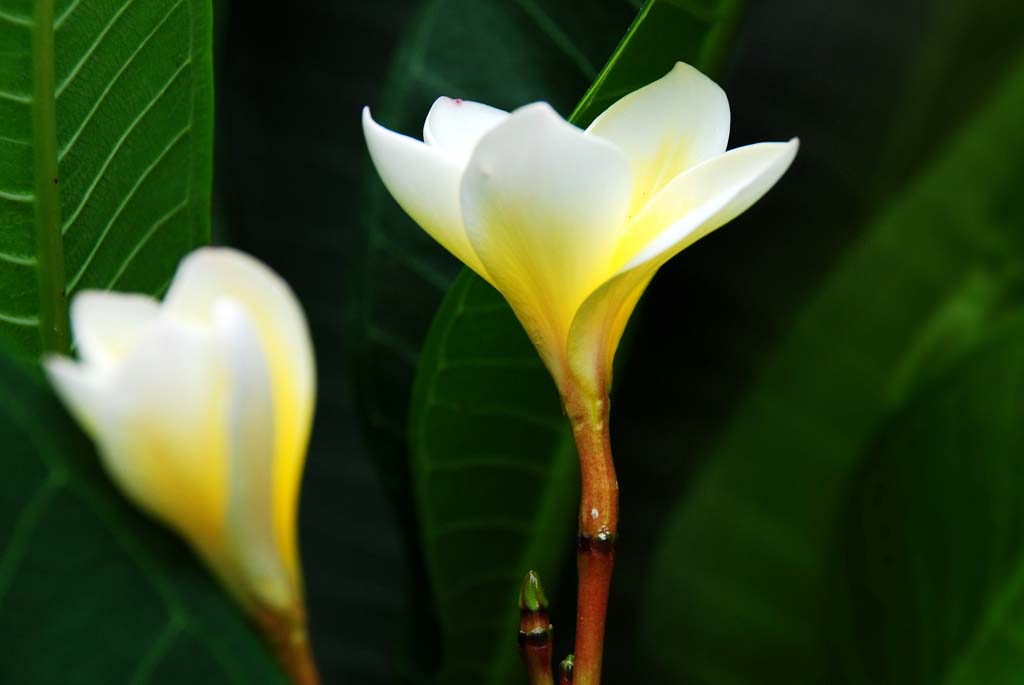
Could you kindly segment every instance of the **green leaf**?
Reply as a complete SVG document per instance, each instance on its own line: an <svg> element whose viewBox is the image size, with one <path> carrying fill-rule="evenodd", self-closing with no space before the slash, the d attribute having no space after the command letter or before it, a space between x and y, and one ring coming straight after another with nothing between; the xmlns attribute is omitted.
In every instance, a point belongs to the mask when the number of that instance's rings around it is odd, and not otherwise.
<svg viewBox="0 0 1024 685"><path fill-rule="evenodd" d="M558 580L562 563L572 549L578 486L576 455L553 382L524 331L505 303L489 285L467 270L457 280L444 301L429 334L415 388L411 424L415 496L422 528L421 542L426 558L446 657L439 682L514 683L522 679L522 667L513 646L519 608L514 600L523 577L532 568L544 579Z"/></svg>
<svg viewBox="0 0 1024 685"><path fill-rule="evenodd" d="M925 81L948 84L946 88L909 88L904 100L876 97L870 108L858 98L857 121L888 120L892 131L867 142L852 136L866 150L838 153L834 141L850 137L850 121L824 122L807 130L801 158L770 203L726 231L721 243L691 250L678 267L696 271L689 296L696 301L714 293L687 323L698 332L692 344L671 350L671 360L700 354L700 365L678 362L681 374L672 376L662 357L644 357L667 389L684 373L690 400L664 400L676 415L694 415L656 440L652 459L700 465L683 498L657 525L660 546L645 594L641 639L647 650L644 660L669 677L699 683L825 682L828 669L827 642L835 637L827 572L845 491L881 425L908 396L960 356L1017 296L1013 287L1024 253L1018 183L1024 172L1024 136L1012 128L1024 106L1024 71L1019 42L1010 44L1012 29L986 37L987 45L950 39L946 6L929 17L945 30L905 49L899 71L919 79L926 63L933 71ZM920 125L935 134L909 150L880 175L910 178L878 191L868 182L854 192L842 185L844 179L868 179L890 141ZM1021 15L1007 2L957 3L955 27L964 31L996 20L1000 8ZM751 54L751 70L773 103L795 75L768 79L764 65L779 43L767 42L765 50ZM857 235L819 278L812 266L836 251L832 232ZM913 98L924 98L927 110L945 113L926 122L891 114L924 107ZM778 15L762 24L774 42ZM1016 53L993 71L991 54L1005 56ZM952 45L968 51L962 60L946 53ZM902 81L892 78L884 87L899 94ZM668 311L649 302L648 317ZM949 90L963 87L964 102ZM796 98L793 110L807 111Z"/></svg>
<svg viewBox="0 0 1024 685"><path fill-rule="evenodd" d="M35 684L166 683L286 684L262 643L192 554L164 529L145 519L117 493L99 466L97 455L46 387L16 365L9 356L0 353L0 442L3 446L4 476L0 494L0 636L0 682Z"/></svg>
<svg viewBox="0 0 1024 685"><path fill-rule="evenodd" d="M536 569L546 584L559 582L565 559L572 553L578 493L576 455L553 383L513 313L497 292L466 269L446 296L430 330L417 373L410 424L415 490L423 545L441 626L445 658L441 682L509 683L522 678L522 668L510 641L516 622L515 592L526 570ZM739 4L726 2L697 13L690 3L649 2L576 111L574 124L595 115L598 108L666 73L677 60L700 63L704 55L717 55L730 27L735 25ZM678 37L668 49L662 41L672 34ZM570 636L570 623L555 627ZM570 618L572 600L563 600Z"/></svg>
<svg viewBox="0 0 1024 685"><path fill-rule="evenodd" d="M1019 683L1024 676L1024 503L1019 491L1024 478L1024 320L1020 314L999 328L963 363L916 394L907 408L885 428L850 502L839 569L859 641L848 647L846 682L965 685L980 683L994 685Z"/></svg>
<svg viewBox="0 0 1024 685"><path fill-rule="evenodd" d="M67 298L85 288L131 290L157 294L164 289L182 255L208 239L211 168L212 86L210 52L210 4L201 0L0 0L0 43L4 49L0 85L0 336L27 357L48 350L68 350Z"/></svg>

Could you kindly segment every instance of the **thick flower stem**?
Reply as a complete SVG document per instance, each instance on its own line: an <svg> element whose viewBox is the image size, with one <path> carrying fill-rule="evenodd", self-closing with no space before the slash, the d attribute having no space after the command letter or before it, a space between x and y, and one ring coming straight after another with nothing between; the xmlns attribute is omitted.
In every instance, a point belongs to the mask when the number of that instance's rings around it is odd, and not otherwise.
<svg viewBox="0 0 1024 685"><path fill-rule="evenodd" d="M611 451L608 426L609 404L607 397L597 399L584 397L582 393L568 393L565 399L565 409L571 421L581 467L581 494L577 559L578 581L576 637L572 678L574 685L599 685L600 681L608 595L614 562L614 551L618 522L618 487Z"/></svg>
<svg viewBox="0 0 1024 685"><path fill-rule="evenodd" d="M320 685L320 678L312 654L305 625L304 612L300 609L287 612L276 611L268 608L257 608L253 617L255 622L267 640L282 669L294 685Z"/></svg>

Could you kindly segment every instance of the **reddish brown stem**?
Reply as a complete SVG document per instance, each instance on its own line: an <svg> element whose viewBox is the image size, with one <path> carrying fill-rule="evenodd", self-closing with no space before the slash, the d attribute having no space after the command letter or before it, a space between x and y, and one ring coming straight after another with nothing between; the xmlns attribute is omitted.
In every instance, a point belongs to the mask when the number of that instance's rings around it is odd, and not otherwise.
<svg viewBox="0 0 1024 685"><path fill-rule="evenodd" d="M552 642L550 625L544 628L536 628L528 632L520 631L520 653L527 670L530 685L553 685L553 679L551 662L552 658Z"/></svg>
<svg viewBox="0 0 1024 685"><path fill-rule="evenodd" d="M305 626L304 612L299 609L283 612L259 606L254 612L253 619L264 635L283 670L294 685L320 685L320 678L312 654Z"/></svg>
<svg viewBox="0 0 1024 685"><path fill-rule="evenodd" d="M581 497L579 519L577 622L573 672L574 685L599 685L600 681L608 595L614 563L614 549L618 523L618 486L612 457L608 427L609 405L607 398L589 400L577 394L570 394L565 401L565 408L571 421L581 467Z"/></svg>

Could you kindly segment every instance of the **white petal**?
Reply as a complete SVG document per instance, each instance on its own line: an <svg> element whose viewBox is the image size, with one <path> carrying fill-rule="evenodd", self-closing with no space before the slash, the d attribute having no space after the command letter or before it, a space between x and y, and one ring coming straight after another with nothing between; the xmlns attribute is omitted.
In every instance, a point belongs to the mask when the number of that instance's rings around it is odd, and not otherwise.
<svg viewBox="0 0 1024 685"><path fill-rule="evenodd" d="M556 373L563 364L568 328L579 304L607 277L610 260L626 218L630 188L629 165L619 150L606 141L586 135L556 114L547 104L539 103L519 109L480 140L465 172L461 192L464 220L471 241L494 283L510 303L551 370Z"/></svg>
<svg viewBox="0 0 1024 685"><path fill-rule="evenodd" d="M588 392L602 395L610 386L614 355L629 318L645 288L660 267L675 254L744 211L769 190L790 165L797 150L797 140L786 143L768 143L739 148L708 161L677 178L649 203L628 227L616 259L625 266L585 300L571 326L568 357L572 371Z"/></svg>
<svg viewBox="0 0 1024 685"><path fill-rule="evenodd" d="M476 144L484 134L509 116L507 112L484 104L445 97L437 99L429 111L424 126L424 140L427 144L439 148L462 166L467 163Z"/></svg>
<svg viewBox="0 0 1024 685"><path fill-rule="evenodd" d="M728 100L723 90L713 81L691 66L678 62L671 72L660 79L623 97L597 118L588 129L588 133L613 141L629 158L633 175L634 189L630 214L635 215L647 200L682 172L725 151L729 137L730 115Z"/></svg>
<svg viewBox="0 0 1024 685"><path fill-rule="evenodd" d="M385 186L405 212L422 228L457 258L486 279L487 275L466 235L459 207L459 185L463 167L439 149L382 127L372 119L366 107L363 111L363 128L371 158Z"/></svg>
<svg viewBox="0 0 1024 685"><path fill-rule="evenodd" d="M44 360L44 369L50 381L64 405L88 434L95 435L98 431L98 426L107 420L108 410L105 389L110 377L105 370L78 363L69 358L58 355L48 355Z"/></svg>
<svg viewBox="0 0 1024 685"><path fill-rule="evenodd" d="M798 150L798 140L794 139L786 143L763 143L737 148L710 160L679 176L645 207L627 228L617 256L623 271L652 260L663 263L685 248L744 212L774 186L791 164Z"/></svg>
<svg viewBox="0 0 1024 685"><path fill-rule="evenodd" d="M94 369L62 359L47 360L47 370L59 393L97 444L105 468L127 496L141 508L178 530L215 564L221 540L225 485L223 412L226 384L221 354L211 335L201 328L185 325L163 316L141 336L137 344L115 369Z"/></svg>
<svg viewBox="0 0 1024 685"><path fill-rule="evenodd" d="M226 415L228 480L226 538L239 571L245 578L243 585L265 605L286 608L296 599L292 591L293 585L278 548L275 532L274 481L275 406L269 368L257 328L241 306L231 300L222 300L215 305L213 315L230 377Z"/></svg>
<svg viewBox="0 0 1024 685"><path fill-rule="evenodd" d="M568 355L570 366L576 378L591 397L603 397L611 387L615 353L633 310L660 265L647 263L618 274L606 282L584 301L572 323L569 336Z"/></svg>
<svg viewBox="0 0 1024 685"><path fill-rule="evenodd" d="M282 555L287 559L298 559L295 526L299 490L313 414L315 394L315 374L312 346L306 321L295 295L283 280L259 261L235 250L223 248L205 248L196 251L183 261L165 300L165 307L173 316L212 324L214 306L224 300L233 300L244 309L258 332L270 372L275 414L274 456L275 470L275 526Z"/></svg>
<svg viewBox="0 0 1024 685"><path fill-rule="evenodd" d="M112 365L122 358L136 343L139 337L155 320L159 313L159 303L152 298L144 295L97 291L85 291L75 296L70 306L70 318L79 355L87 362L103 366Z"/></svg>
<svg viewBox="0 0 1024 685"><path fill-rule="evenodd" d="M163 305L171 315L208 324L213 323L213 306L225 298L239 302L253 318L270 359L273 373L280 375L287 386L293 388L294 400L303 403L303 414L310 414L315 388L315 373L312 345L306 320L298 300L286 282L263 263L246 254L230 248L200 248L182 260Z"/></svg>

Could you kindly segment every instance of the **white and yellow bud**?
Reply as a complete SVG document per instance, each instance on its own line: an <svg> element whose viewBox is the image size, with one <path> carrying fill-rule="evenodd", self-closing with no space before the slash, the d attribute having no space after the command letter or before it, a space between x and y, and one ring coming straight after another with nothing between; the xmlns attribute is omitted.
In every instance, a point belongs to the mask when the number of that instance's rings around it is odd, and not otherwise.
<svg viewBox="0 0 1024 685"><path fill-rule="evenodd" d="M72 300L71 320L79 361L53 355L45 360L46 371L65 404L97 445L105 469L132 502L182 535L255 619L269 632L288 633L269 636L276 642L305 642L302 581L297 542L298 497L315 402L314 360L307 324L296 298L285 282L262 263L236 250L203 247L182 261L163 303L146 296L106 292L83 292Z"/></svg>
<svg viewBox="0 0 1024 685"><path fill-rule="evenodd" d="M613 356L632 311L656 271L677 253L746 210L773 186L795 158L798 142L755 144L726 152L730 123L729 103L722 89L694 68L680 63L665 77L620 99L583 131L564 120L546 103L534 103L508 113L479 103L439 98L426 117L423 142L380 127L364 109L363 126L371 157L385 185L405 211L436 240L503 294L520 320L563 393L580 390L592 397L602 397L610 385Z"/></svg>

